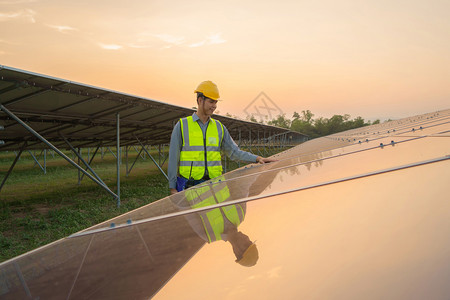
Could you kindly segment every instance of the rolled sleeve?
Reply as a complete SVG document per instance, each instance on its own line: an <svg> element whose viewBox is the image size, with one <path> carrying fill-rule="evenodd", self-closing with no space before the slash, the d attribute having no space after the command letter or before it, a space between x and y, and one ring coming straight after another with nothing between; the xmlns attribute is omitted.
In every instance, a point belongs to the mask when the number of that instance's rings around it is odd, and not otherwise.
<svg viewBox="0 0 450 300"><path fill-rule="evenodd" d="M233 160L237 160L249 162L256 162L257 157L258 156L246 151L240 150L238 146L232 138L229 133L226 127L224 125L224 136L223 140L222 149L229 158Z"/></svg>

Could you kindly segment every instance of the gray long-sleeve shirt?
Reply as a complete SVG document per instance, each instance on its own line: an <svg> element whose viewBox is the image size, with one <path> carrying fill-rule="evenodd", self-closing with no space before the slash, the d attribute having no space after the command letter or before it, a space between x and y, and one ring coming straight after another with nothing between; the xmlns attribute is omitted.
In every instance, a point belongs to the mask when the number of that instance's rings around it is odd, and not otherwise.
<svg viewBox="0 0 450 300"><path fill-rule="evenodd" d="M179 162L182 145L182 141L181 126L179 121L175 126L172 133L171 137L169 153L168 175L169 179L169 188L176 188L176 183L177 179ZM223 126L224 130L223 142L222 143L221 148L230 159L234 160L238 160L252 162L256 162L257 155L241 150L239 148L230 135L228 131L225 126ZM197 122L202 130L204 137L209 123L209 119L204 125L195 112L192 116L194 121Z"/></svg>

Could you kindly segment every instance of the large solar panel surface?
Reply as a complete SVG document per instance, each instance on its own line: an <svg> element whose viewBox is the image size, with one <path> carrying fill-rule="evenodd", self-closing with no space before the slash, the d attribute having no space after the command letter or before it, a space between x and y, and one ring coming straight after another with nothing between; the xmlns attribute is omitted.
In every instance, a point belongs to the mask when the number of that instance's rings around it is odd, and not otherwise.
<svg viewBox="0 0 450 300"><path fill-rule="evenodd" d="M10 111L58 148L69 148L64 139L68 140L74 147L115 146L117 134L117 113L120 119L120 138L122 146L139 144L138 140L147 145L157 145L169 143L173 125L181 118L192 114L195 110L149 99L105 89L22 70L0 65L0 104ZM27 149L48 148L45 144L41 142L27 130L0 109L0 123L4 128L0 133L0 139L5 143L0 145L0 150L17 150L27 141ZM289 131L287 129L239 120L219 115L215 115L228 129L234 139L254 139L258 136L261 138ZM192 93L192 105L195 105L195 95Z"/></svg>
<svg viewBox="0 0 450 300"><path fill-rule="evenodd" d="M450 188L450 109L358 129L310 141L277 155L279 162L242 168L226 174L218 179L166 198L9 261L0 264L0 299L7 299L239 299L450 299L450 204L449 200ZM204 210L228 209L234 205L245 207L245 219L236 229L256 243L260 258L253 267L244 267L236 263L230 242L220 241L207 243L195 221ZM223 203L201 208L193 208L185 201L195 193L198 202L213 194L216 199L226 187L230 195Z"/></svg>

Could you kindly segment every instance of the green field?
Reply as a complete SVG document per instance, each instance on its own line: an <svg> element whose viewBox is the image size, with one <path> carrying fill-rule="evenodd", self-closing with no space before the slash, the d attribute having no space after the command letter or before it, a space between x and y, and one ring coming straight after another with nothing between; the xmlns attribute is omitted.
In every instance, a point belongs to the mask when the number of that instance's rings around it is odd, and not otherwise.
<svg viewBox="0 0 450 300"><path fill-rule="evenodd" d="M125 159L122 160L121 173L121 204L119 209L114 198L86 176L78 186L78 171L67 162L58 156L54 157L47 155L46 174L37 166L29 153L24 153L6 182L0 193L0 262L51 242L141 206L162 198L168 195L168 185L166 179L148 157L138 160L128 177L126 175ZM113 192L117 190L116 159L110 152L103 156L103 160L98 154L91 165L94 170ZM0 157L0 181L4 178L15 156L14 152L1 152ZM130 154L130 167L137 154ZM163 167L166 172L167 162ZM39 163L43 164L42 156Z"/></svg>

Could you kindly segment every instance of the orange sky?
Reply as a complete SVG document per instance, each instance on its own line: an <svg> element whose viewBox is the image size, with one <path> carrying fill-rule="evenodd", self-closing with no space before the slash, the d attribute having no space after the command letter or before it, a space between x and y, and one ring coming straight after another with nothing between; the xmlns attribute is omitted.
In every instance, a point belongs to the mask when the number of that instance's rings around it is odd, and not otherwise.
<svg viewBox="0 0 450 300"><path fill-rule="evenodd" d="M169 103L190 107L195 105L193 90L200 81L213 79L218 85L223 99L218 108L220 114L230 113L242 117L246 116L244 109L263 91L290 118L294 111L310 110L317 116L330 117L334 114L349 114L353 117L360 116L367 120L397 118L450 108L450 2L446 0L410 1L353 1L349 0L287 1L151 1L132 0L126 1L0 0L0 65L4 65L150 98Z"/></svg>

